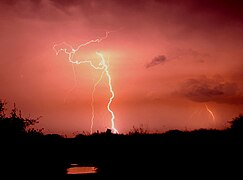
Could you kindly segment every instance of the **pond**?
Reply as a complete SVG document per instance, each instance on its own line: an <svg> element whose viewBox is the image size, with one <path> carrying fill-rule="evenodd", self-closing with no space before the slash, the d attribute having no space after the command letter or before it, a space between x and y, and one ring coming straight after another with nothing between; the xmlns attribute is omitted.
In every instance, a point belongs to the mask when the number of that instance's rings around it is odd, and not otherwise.
<svg viewBox="0 0 243 180"><path fill-rule="evenodd" d="M78 164L71 164L69 168L67 170L67 174L93 174L97 173L97 168L93 166L82 166Z"/></svg>

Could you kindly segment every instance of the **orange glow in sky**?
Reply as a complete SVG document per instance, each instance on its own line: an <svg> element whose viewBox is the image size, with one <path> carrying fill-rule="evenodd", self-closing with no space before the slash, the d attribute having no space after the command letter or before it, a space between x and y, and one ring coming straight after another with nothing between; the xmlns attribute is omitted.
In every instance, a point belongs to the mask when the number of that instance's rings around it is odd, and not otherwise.
<svg viewBox="0 0 243 180"><path fill-rule="evenodd" d="M45 0L33 1L1 0L0 5L1 14L0 23L0 34L1 38L0 47L1 58L0 63L0 98L7 101L8 111L12 108L14 101L24 116L42 117L37 127L44 128L46 133L55 133L71 135L80 132L90 132L90 120L92 113L90 106L94 85L101 75L102 71L98 71L87 64L72 66L67 59L67 54L61 52L57 57L52 48L55 42L67 42L61 45L71 52L70 44L75 50L79 45L104 36L105 32L113 31L106 40L97 43L92 43L79 49L71 58L79 60L90 59L95 66L99 65L100 59L95 52L101 52L107 62L112 80L112 87L115 93L111 107L115 115L115 124L120 133L128 133L132 128L141 126L151 132L162 132L172 129L224 128L228 121L242 113L243 105L243 76L242 72L243 64L243 18L242 5L233 0L218 1L214 0L206 0L201 2L190 0L154 1L140 0L136 1L120 0L108 0L104 1L94 0L87 1L75 0ZM107 101L111 97L106 74L96 86L93 103L95 110L95 120L93 126L93 131L104 131L111 126L111 114L107 109ZM217 119L213 122L205 108L205 103ZM203 106L205 111L196 114Z"/></svg>

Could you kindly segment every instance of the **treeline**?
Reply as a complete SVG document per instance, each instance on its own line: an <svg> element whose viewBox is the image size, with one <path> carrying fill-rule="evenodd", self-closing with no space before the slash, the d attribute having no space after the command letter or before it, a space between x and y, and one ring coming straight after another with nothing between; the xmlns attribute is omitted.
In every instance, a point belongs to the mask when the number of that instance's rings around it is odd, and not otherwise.
<svg viewBox="0 0 243 180"><path fill-rule="evenodd" d="M91 135L80 134L73 138L65 138L57 134L50 134L44 135L41 130L37 130L31 127L40 119L25 118L21 116L21 112L14 106L10 114L6 115L5 103L0 101L0 166L0 176L15 176L12 172L16 172L20 176L25 177L29 176L33 177L40 176L46 177L52 176L56 177L61 176L65 176L67 168L73 163L89 166L96 166L98 169L98 176L108 177L123 176L126 178L132 176L139 178L146 176L150 176L162 177L166 175L174 176L180 174L181 177L187 177L191 175L191 171L200 175L219 174L231 173L231 175L241 175L241 166L238 165L242 163L243 131L243 114L231 120L228 128L224 130L208 129L202 129L190 131L171 130L165 133L159 134L150 134L143 130L136 129L127 135L121 134L113 134L109 131L102 133L95 133Z"/></svg>

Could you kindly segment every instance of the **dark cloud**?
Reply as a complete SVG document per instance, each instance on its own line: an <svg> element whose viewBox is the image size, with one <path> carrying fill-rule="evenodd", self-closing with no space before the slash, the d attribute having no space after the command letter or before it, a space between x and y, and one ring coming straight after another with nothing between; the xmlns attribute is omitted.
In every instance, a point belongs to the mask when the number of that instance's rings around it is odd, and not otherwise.
<svg viewBox="0 0 243 180"><path fill-rule="evenodd" d="M158 65L166 61L167 60L166 56L162 55L160 55L158 56L153 58L152 61L146 64L145 67L148 68Z"/></svg>
<svg viewBox="0 0 243 180"><path fill-rule="evenodd" d="M203 1L193 1L193 7L192 11L205 12L213 12L217 15L226 18L225 20L226 24L228 20L231 21L240 20L238 19L243 20L243 2L238 0L207 0Z"/></svg>
<svg viewBox="0 0 243 180"><path fill-rule="evenodd" d="M243 3L238 0L206 0L202 1L186 0L153 0L149 1L145 0L138 0L134 1L128 0L108 0L104 1L96 0L27 0L23 1L15 0L0 0L0 6L5 5L10 6L17 15L25 13L24 11L30 11L30 7L40 7L44 9L49 8L48 6L54 7L67 13L71 13L68 15L73 15L72 13L73 8L79 9L79 13L87 18L94 19L98 18L104 20L108 17L113 16L112 20L117 21L125 20L123 21L131 21L139 23L145 20L155 21L157 25L162 21L170 19L170 21L177 19L176 23L183 22L183 24L187 23L193 26L193 31L196 28L209 27L208 24L216 26L223 23L228 24L232 22L243 20ZM40 11L37 9L39 13L53 13L49 11ZM36 9L31 12L36 14ZM213 16L206 16L209 14ZM24 3L24 6L20 5Z"/></svg>
<svg viewBox="0 0 243 180"><path fill-rule="evenodd" d="M236 104L243 104L243 95L239 88L237 84L233 82L226 82L221 76L217 76L210 78L209 78L205 76L200 77L188 79L181 85L181 89L180 93L184 96L193 101L201 102L205 102L212 101L219 103Z"/></svg>
<svg viewBox="0 0 243 180"><path fill-rule="evenodd" d="M154 21L155 19L159 19L158 23L169 18L173 20L176 15L179 22L188 23L195 28L199 27L200 28L205 27L205 23L207 24L209 23L216 26L223 23L226 24L236 21L243 20L243 3L238 0L206 0L202 1L186 0L153 0L149 1L145 0L138 0L134 1L128 0L108 0L104 1L96 0L49 0L54 6L61 9L65 11L71 7L78 7L83 14L90 18L95 14L95 18L102 16L104 17L108 14L120 19L124 18L130 22L135 17L135 22L139 22L147 18L151 21ZM202 20L208 15L210 15L208 21ZM201 14L203 18L201 20Z"/></svg>

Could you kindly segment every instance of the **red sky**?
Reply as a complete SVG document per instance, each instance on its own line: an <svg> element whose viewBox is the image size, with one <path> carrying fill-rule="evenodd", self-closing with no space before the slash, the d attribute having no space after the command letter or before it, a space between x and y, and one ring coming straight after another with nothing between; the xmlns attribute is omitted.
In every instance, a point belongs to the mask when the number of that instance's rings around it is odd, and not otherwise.
<svg viewBox="0 0 243 180"><path fill-rule="evenodd" d="M79 50L80 55L95 57L96 48L109 58L109 68L115 93L115 98L111 106L116 116L115 123L118 130L122 133L126 133L131 130L133 126L138 127L142 126L150 132L162 132L170 129L221 128L227 127L228 121L242 113L243 105L243 52L243 4L235 0L207 0L203 1L183 0L153 0L149 1L143 0L134 1L124 0L108 0L104 1L94 0L28 0L24 1L10 0L1 0L0 5L0 57L0 98L8 102L8 109L12 108L14 101L24 115L34 117L42 116L37 127L43 127L46 133L70 134L89 130L90 126L91 110L90 106L92 89L101 72L93 69L87 64L72 66L68 61L68 56L61 52L57 57L52 48L55 43L60 43L64 41L75 47L90 40L104 36L106 31L113 31L108 38L100 43L85 47ZM110 95L106 79L104 78L95 93L95 109L94 130L105 131L110 125L110 115L106 108ZM215 115L215 122L205 108L205 102ZM76 80L73 71L73 67L76 74Z"/></svg>

